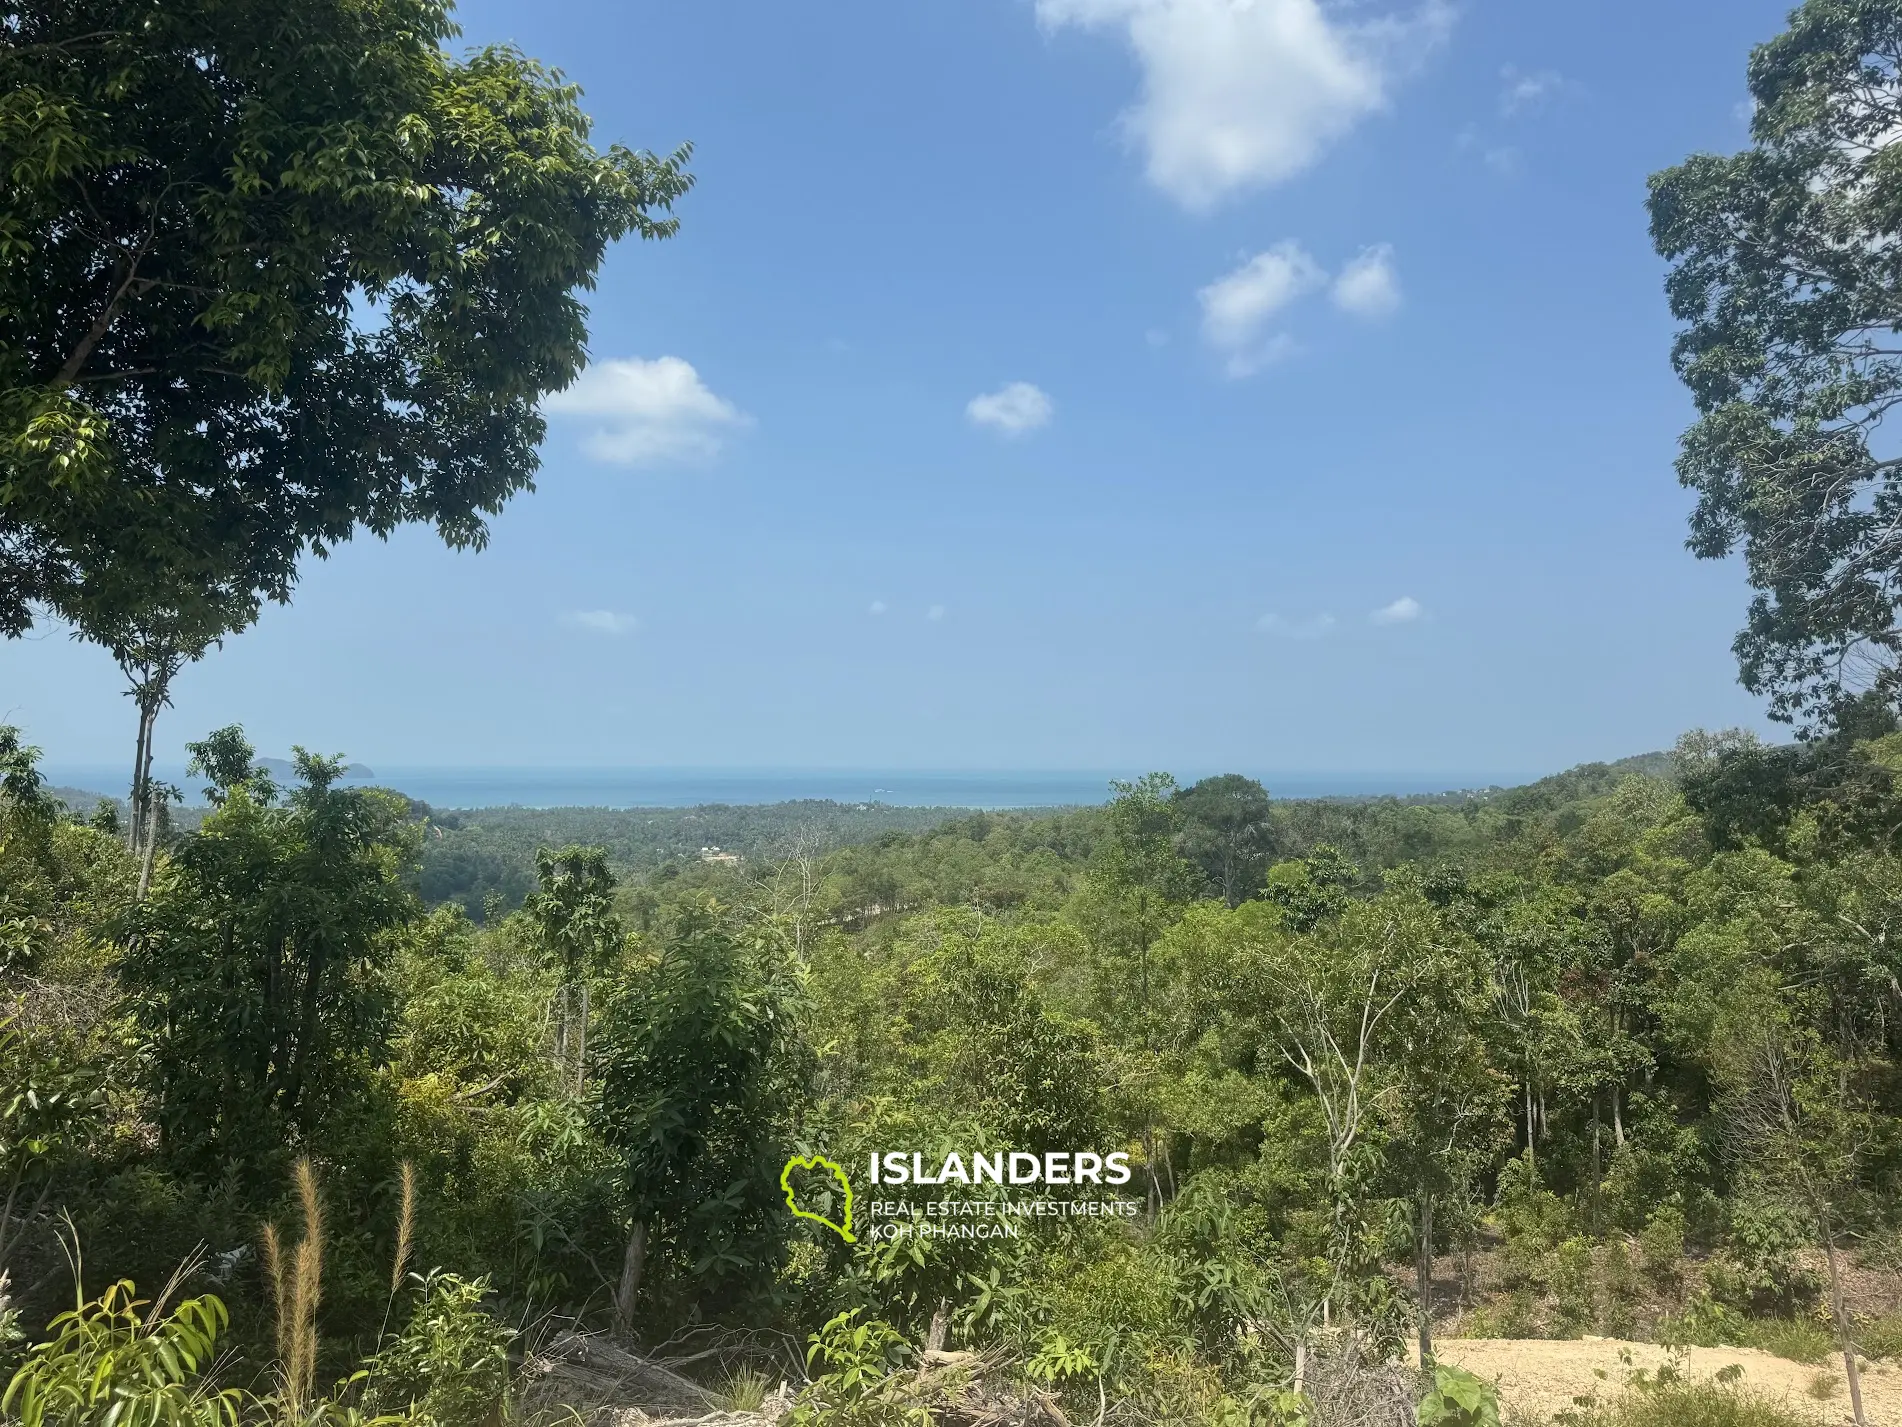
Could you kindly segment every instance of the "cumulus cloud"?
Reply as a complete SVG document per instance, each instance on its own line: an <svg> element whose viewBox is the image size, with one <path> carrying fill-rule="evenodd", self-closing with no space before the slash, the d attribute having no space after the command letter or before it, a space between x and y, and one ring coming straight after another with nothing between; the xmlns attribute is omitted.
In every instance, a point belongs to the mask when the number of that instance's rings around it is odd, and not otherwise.
<svg viewBox="0 0 1902 1427"><path fill-rule="evenodd" d="M648 360L639 357L591 363L572 386L545 399L544 410L560 418L592 419L596 423L584 439L584 450L597 460L626 465L705 460L719 453L728 432L751 424L751 419L707 387L691 364L673 355Z"/></svg>
<svg viewBox="0 0 1902 1427"><path fill-rule="evenodd" d="M1342 270L1333 284L1332 297L1335 305L1352 315L1372 319L1388 316L1401 305L1401 290L1391 245L1382 244L1365 250Z"/></svg>
<svg viewBox="0 0 1902 1427"><path fill-rule="evenodd" d="M1327 148L1366 117L1386 107L1395 82L1448 32L1454 10L1445 0L1426 0L1417 10L1354 17L1322 0L1037 0L1037 15L1043 26L1121 31L1143 70L1141 96L1121 120L1127 136L1144 151L1149 181L1187 208L1206 211L1234 192L1284 181L1311 166Z"/></svg>
<svg viewBox="0 0 1902 1427"><path fill-rule="evenodd" d="M1283 334L1262 345L1263 329L1278 312L1326 281L1324 272L1298 244L1288 240L1254 256L1198 293L1203 315L1203 334L1212 346L1228 355L1231 375L1245 375L1292 349L1292 341Z"/></svg>
<svg viewBox="0 0 1902 1427"><path fill-rule="evenodd" d="M996 392L975 396L966 406L967 418L975 425L990 427L1009 436L1018 436L1048 424L1054 412L1054 404L1049 396L1033 384L1019 381L1010 383Z"/></svg>
<svg viewBox="0 0 1902 1427"><path fill-rule="evenodd" d="M1374 624L1387 625L1407 623L1419 620L1424 614L1423 608L1417 600L1409 596L1403 596L1372 612L1369 617Z"/></svg>
<svg viewBox="0 0 1902 1427"><path fill-rule="evenodd" d="M1266 613L1257 622L1257 629L1263 633L1279 637L1303 640L1321 639L1332 631L1336 623L1332 615L1324 613L1301 619L1295 619L1276 613Z"/></svg>
<svg viewBox="0 0 1902 1427"><path fill-rule="evenodd" d="M625 636L638 630L638 621L635 616L604 609L569 611L562 616L562 622L568 626L596 634L613 637Z"/></svg>

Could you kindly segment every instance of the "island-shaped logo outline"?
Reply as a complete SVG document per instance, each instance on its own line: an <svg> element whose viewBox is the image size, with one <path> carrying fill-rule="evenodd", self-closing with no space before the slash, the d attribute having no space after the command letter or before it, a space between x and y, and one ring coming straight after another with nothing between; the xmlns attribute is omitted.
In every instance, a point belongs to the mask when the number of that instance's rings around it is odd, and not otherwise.
<svg viewBox="0 0 1902 1427"><path fill-rule="evenodd" d="M810 1220L832 1229L847 1243L856 1243L856 1236L851 1232L853 1193L849 1179L839 1164L823 1156L793 1156L786 1163L778 1180L788 1208L796 1217ZM843 1225L816 1213L800 1208L796 1201L796 1193L789 1180L794 1169L818 1170L822 1168L830 1172L843 1191Z"/></svg>

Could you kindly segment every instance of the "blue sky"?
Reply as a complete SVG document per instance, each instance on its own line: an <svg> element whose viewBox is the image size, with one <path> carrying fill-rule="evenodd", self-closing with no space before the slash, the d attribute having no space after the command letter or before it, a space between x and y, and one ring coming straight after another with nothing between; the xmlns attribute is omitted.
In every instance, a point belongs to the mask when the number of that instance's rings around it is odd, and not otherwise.
<svg viewBox="0 0 1902 1427"><path fill-rule="evenodd" d="M592 303L594 368L553 410L540 485L497 520L485 554L448 554L422 533L358 542L306 570L296 599L184 675L159 733L162 758L214 725L238 720L271 753L297 742L387 764L1380 770L1503 777L1664 746L1687 726L1761 725L1727 648L1748 598L1738 568L1692 561L1671 459L1690 406L1667 366L1671 328L1642 214L1645 176L1695 150L1742 146L1747 50L1782 27L1781 2L1317 4L1307 0L839 0L823 5L483 0L461 7L466 42L513 41L583 84L599 142L698 147L678 238L612 251ZM132 712L107 658L49 629L0 649L0 713L68 765L129 757Z"/></svg>

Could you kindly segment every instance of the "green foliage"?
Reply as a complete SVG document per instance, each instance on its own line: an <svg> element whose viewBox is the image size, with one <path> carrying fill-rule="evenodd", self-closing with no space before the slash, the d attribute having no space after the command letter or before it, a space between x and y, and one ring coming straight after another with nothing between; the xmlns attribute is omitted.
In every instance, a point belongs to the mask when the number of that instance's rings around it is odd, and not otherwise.
<svg viewBox="0 0 1902 1427"><path fill-rule="evenodd" d="M1654 1287L1663 1292L1675 1293L1682 1285L1685 1238L1684 1215L1674 1206L1666 1204L1655 1208L1638 1238L1643 1271Z"/></svg>
<svg viewBox="0 0 1902 1427"><path fill-rule="evenodd" d="M836 1315L808 1339L807 1366L822 1368L802 1391L791 1415L795 1427L930 1427L930 1412L905 1391L907 1384L899 1371L910 1355L902 1335L878 1320L859 1321L859 1309Z"/></svg>
<svg viewBox="0 0 1902 1427"><path fill-rule="evenodd" d="M1754 52L1748 74L1754 106L1751 149L1732 156L1700 154L1651 178L1650 212L1653 243L1673 267L1666 286L1673 313L1682 324L1673 362L1694 397L1701 418L1683 437L1679 477L1699 493L1690 547L1703 558L1721 558L1741 545L1756 597L1736 646L1746 687L1769 696L1778 717L1825 717L1855 686L1846 669L1871 669L1875 687L1892 697L1897 566L1879 531L1902 491L1878 431L1901 378L1890 355L1863 337L1898 306L1896 276L1880 255L1896 233L1896 177L1880 139L1902 116L1896 96L1876 83L1902 40L1902 20L1887 0L1810 0L1792 12L1789 29Z"/></svg>
<svg viewBox="0 0 1902 1427"><path fill-rule="evenodd" d="M1499 1427L1500 1420L1497 1393L1490 1383L1464 1370L1445 1364L1436 1364L1432 1366L1430 1386L1418 1405L1419 1427Z"/></svg>
<svg viewBox="0 0 1902 1427"><path fill-rule="evenodd" d="M791 1152L791 1130L804 1086L803 975L771 927L743 926L711 905L684 913L655 960L630 969L604 1010L595 1047L593 1128L613 1154L626 1217L672 1257L677 1271L708 1286L760 1288L778 1260L791 1226L778 1190L778 1173Z"/></svg>
<svg viewBox="0 0 1902 1427"><path fill-rule="evenodd" d="M1748 1345L1798 1363L1819 1364L1829 1359L1836 1350L1833 1337L1824 1326L1811 1319L1772 1319L1751 1322L1744 1335Z"/></svg>
<svg viewBox="0 0 1902 1427"><path fill-rule="evenodd" d="M1607 1404L1567 1410L1559 1415L1560 1427L1816 1427L1816 1419L1772 1397L1729 1383L1687 1380L1662 1372L1657 1379L1638 1378L1618 1398Z"/></svg>
<svg viewBox="0 0 1902 1427"><path fill-rule="evenodd" d="M530 482L543 425L537 406L582 367L585 332L577 290L590 286L608 243L631 231L658 238L674 231L666 210L690 185L683 159L591 148L575 89L513 49L493 47L452 59L450 7L435 0L295 0L263 14L229 2L153 10L130 0L67 0L10 9L0 67L0 147L10 160L0 214L0 633L18 633L34 600L65 609L86 629L146 610L224 606L201 638L249 623L261 598L287 599L299 557L369 530L428 520L455 546L481 545L485 518Z"/></svg>
<svg viewBox="0 0 1902 1427"><path fill-rule="evenodd" d="M243 1400L237 1389L215 1389L206 1378L228 1318L224 1305L215 1295L182 1301L168 1311L135 1297L131 1282L119 1282L90 1302L80 1294L77 1306L53 1319L46 1339L33 1347L0 1399L0 1406L24 1427L87 1427L98 1422L130 1427L237 1427Z"/></svg>
<svg viewBox="0 0 1902 1427"><path fill-rule="evenodd" d="M368 1361L366 1401L370 1408L397 1414L419 1427L480 1427L506 1418L511 1369L508 1352L517 1334L482 1308L490 1287L486 1279L466 1280L453 1274L433 1271L409 1277L415 1301L401 1330Z"/></svg>
<svg viewBox="0 0 1902 1427"><path fill-rule="evenodd" d="M221 790L224 800L181 850L139 915L124 967L135 1019L148 1040L147 1070L165 1152L181 1168L211 1179L229 1171L254 1188L267 1182L287 1147L308 1142L361 1093L391 1026L386 974L394 932L414 913L407 878L417 838L400 801L378 791L334 788L343 764L298 751L299 784L282 805L267 800L253 778L241 777Z"/></svg>

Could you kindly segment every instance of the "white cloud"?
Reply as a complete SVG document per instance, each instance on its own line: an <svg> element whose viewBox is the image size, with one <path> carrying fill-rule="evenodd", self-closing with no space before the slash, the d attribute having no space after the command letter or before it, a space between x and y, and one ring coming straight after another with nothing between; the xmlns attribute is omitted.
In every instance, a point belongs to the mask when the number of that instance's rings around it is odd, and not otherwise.
<svg viewBox="0 0 1902 1427"><path fill-rule="evenodd" d="M990 427L1010 436L1017 436L1047 424L1054 413L1054 404L1049 396L1033 384L1019 381L1010 383L996 392L976 396L967 404L966 415L973 424Z"/></svg>
<svg viewBox="0 0 1902 1427"><path fill-rule="evenodd" d="M1365 250L1347 265L1335 280L1332 291L1333 300L1338 307L1356 316L1372 319L1389 315L1401 305L1400 283L1393 262L1392 245L1382 244Z"/></svg>
<svg viewBox="0 0 1902 1427"><path fill-rule="evenodd" d="M1126 134L1144 150L1150 182L1190 209L1206 210L1238 190L1281 182L1301 172L1362 119L1386 107L1393 84L1449 30L1453 9L1445 0L1425 0L1417 10L1353 20L1323 0L1037 0L1038 19L1045 27L1121 28L1143 71L1142 95L1122 119Z"/></svg>
<svg viewBox="0 0 1902 1427"><path fill-rule="evenodd" d="M1423 608L1418 601L1409 596L1403 596L1372 612L1369 617L1374 624L1389 625L1418 621L1424 614Z"/></svg>
<svg viewBox="0 0 1902 1427"><path fill-rule="evenodd" d="M946 607L942 604L934 604L929 607L926 617L931 621L938 621L944 619L946 612Z"/></svg>
<svg viewBox="0 0 1902 1427"><path fill-rule="evenodd" d="M751 424L751 419L707 387L691 364L673 355L650 360L638 358L616 359L592 363L569 388L546 398L543 409L555 417L592 418L599 423L584 439L584 450L596 459L621 465L709 459L720 451L726 433Z"/></svg>
<svg viewBox="0 0 1902 1427"><path fill-rule="evenodd" d="M639 623L635 616L604 609L572 611L562 614L562 623L592 633L614 637L625 636L638 630Z"/></svg>
<svg viewBox="0 0 1902 1427"><path fill-rule="evenodd" d="M869 607L869 613L873 616L880 616L887 612L887 606L883 600L874 600Z"/></svg>
<svg viewBox="0 0 1902 1427"><path fill-rule="evenodd" d="M1261 632L1279 637L1303 640L1312 640L1322 638L1331 632L1336 622L1332 615L1324 613L1298 620L1288 618L1276 613L1266 613L1257 622L1257 627Z"/></svg>
<svg viewBox="0 0 1902 1427"><path fill-rule="evenodd" d="M1536 106L1548 97L1566 87L1566 82L1557 71L1547 70L1530 73L1523 72L1508 64L1501 71L1502 87L1499 103L1501 115L1511 116L1525 109Z"/></svg>
<svg viewBox="0 0 1902 1427"><path fill-rule="evenodd" d="M1326 281L1325 273L1296 242L1286 241L1254 257L1197 293L1203 314L1203 334L1213 347L1228 354L1230 375L1243 376L1292 350L1292 340L1282 334L1269 341L1265 347L1258 346L1264 326L1281 310Z"/></svg>

